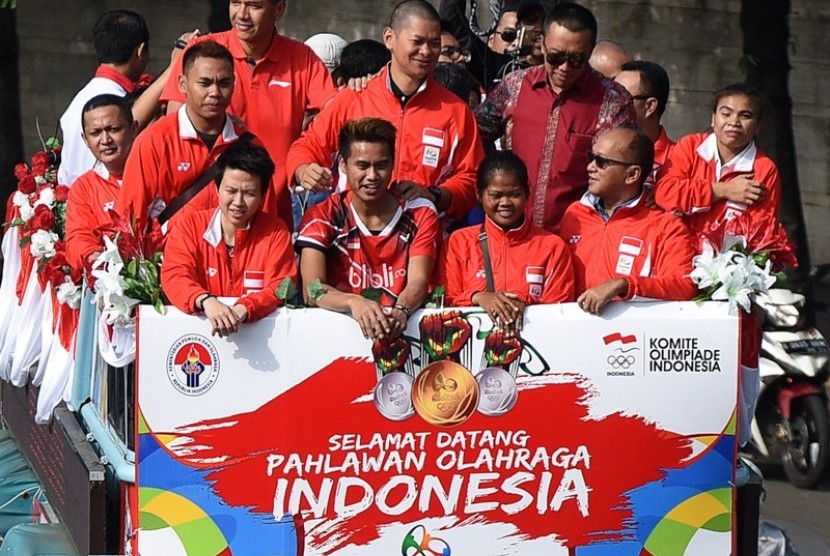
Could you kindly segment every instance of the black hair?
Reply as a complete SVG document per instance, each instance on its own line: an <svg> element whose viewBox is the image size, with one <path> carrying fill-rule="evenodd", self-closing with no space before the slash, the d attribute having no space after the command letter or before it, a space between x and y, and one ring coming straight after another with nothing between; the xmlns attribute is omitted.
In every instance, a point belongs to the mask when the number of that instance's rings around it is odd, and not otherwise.
<svg viewBox="0 0 830 556"><path fill-rule="evenodd" d="M657 101L657 107L658 117L664 114L670 91L670 83L668 75L663 67L653 62L640 60L635 60L624 63L621 67L621 71L632 71L638 73L642 90L641 94L654 97Z"/></svg>
<svg viewBox="0 0 830 556"><path fill-rule="evenodd" d="M415 17L437 23L441 26L441 20L438 12L434 6L426 0L403 0L394 7L390 19L389 25L396 33L409 24L411 18Z"/></svg>
<svg viewBox="0 0 830 556"><path fill-rule="evenodd" d="M233 67L234 62L233 57L229 50L225 47L211 40L205 40L195 44L187 49L183 55L183 71L186 75L191 68L197 58L210 58L224 60L228 62Z"/></svg>
<svg viewBox="0 0 830 556"><path fill-rule="evenodd" d="M641 185L652 171L654 160L654 145L651 139L643 133L631 130L627 130L632 134L629 144L624 151L626 154L626 159L630 161L641 168Z"/></svg>
<svg viewBox="0 0 830 556"><path fill-rule="evenodd" d="M345 123L339 134L339 155L345 161L350 157L352 144L356 142L362 142L383 144L387 146L390 157L394 160L397 131L392 123L384 119L367 117Z"/></svg>
<svg viewBox="0 0 830 556"><path fill-rule="evenodd" d="M237 141L228 147L217 159L214 169L217 189L221 184L226 169L234 169L243 171L260 179L261 193L265 194L275 170L275 165L267 151L263 146L247 141Z"/></svg>
<svg viewBox="0 0 830 556"><path fill-rule="evenodd" d="M340 64L338 68L340 77L347 81L352 78L357 78L379 72L391 59L391 54L384 44L372 39L362 39L350 43L341 51Z"/></svg>
<svg viewBox="0 0 830 556"><path fill-rule="evenodd" d="M141 43L145 43L149 48L149 31L145 20L140 14L127 10L111 10L101 15L93 26L93 42L98 64L106 63L123 64L129 61L134 51Z"/></svg>
<svg viewBox="0 0 830 556"><path fill-rule="evenodd" d="M484 192L493 176L497 172L505 172L513 174L518 180L524 192L529 194L529 179L527 167L520 157L510 150L502 150L489 153L482 162L477 171L476 189L479 195Z"/></svg>
<svg viewBox="0 0 830 556"><path fill-rule="evenodd" d="M126 120L128 126L132 126L134 122L134 118L131 109L130 104L126 98L113 94L102 94L94 97L85 103L82 109L82 128L85 132L85 115L89 112L98 108L109 106L113 106L117 107L120 113Z"/></svg>
<svg viewBox="0 0 830 556"><path fill-rule="evenodd" d="M557 5L550 11L545 19L543 30L546 35L554 22L570 31L576 33L588 30L591 34L591 43L592 47L596 45L598 27L596 18L589 9L577 3L563 3Z"/></svg>
<svg viewBox="0 0 830 556"><path fill-rule="evenodd" d="M460 98L466 103L472 91L479 87L468 70L459 64L441 62L436 65L433 71L433 76L436 82L453 93Z"/></svg>
<svg viewBox="0 0 830 556"><path fill-rule="evenodd" d="M738 95L742 95L748 97L756 106L759 121L763 112L765 101L763 93L756 87L745 82L737 82L724 87L714 93L714 99L712 107L712 113L716 111L720 100L726 97Z"/></svg>

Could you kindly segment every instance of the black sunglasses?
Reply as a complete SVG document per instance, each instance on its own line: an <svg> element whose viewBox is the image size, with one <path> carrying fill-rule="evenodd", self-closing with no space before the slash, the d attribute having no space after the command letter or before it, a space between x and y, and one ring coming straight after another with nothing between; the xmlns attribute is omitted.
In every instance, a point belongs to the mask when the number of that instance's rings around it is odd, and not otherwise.
<svg viewBox="0 0 830 556"><path fill-rule="evenodd" d="M582 53L571 53L564 51L551 51L546 54L546 60L548 64L554 67L558 67L567 61L568 65L572 68L577 69L581 68L588 60L589 56Z"/></svg>
<svg viewBox="0 0 830 556"><path fill-rule="evenodd" d="M518 35L518 30L516 29L508 28L501 31L494 31L494 33L500 36L506 43L511 43L517 39Z"/></svg>
<svg viewBox="0 0 830 556"><path fill-rule="evenodd" d="M441 48L440 54L447 57L452 58L457 56L462 59L466 61L470 61L470 53L468 50L448 45Z"/></svg>
<svg viewBox="0 0 830 556"><path fill-rule="evenodd" d="M614 164L626 166L635 166L638 164L618 160L610 158L597 154L593 152L589 152L587 156L589 165L592 161L601 170L606 169L609 165Z"/></svg>

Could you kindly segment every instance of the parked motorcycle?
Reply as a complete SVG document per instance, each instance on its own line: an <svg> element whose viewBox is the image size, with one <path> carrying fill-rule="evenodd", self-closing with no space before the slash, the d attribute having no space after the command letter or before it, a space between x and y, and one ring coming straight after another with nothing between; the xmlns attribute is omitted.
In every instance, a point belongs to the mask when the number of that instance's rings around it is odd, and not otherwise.
<svg viewBox="0 0 830 556"><path fill-rule="evenodd" d="M771 289L769 295L759 296L756 301L765 314L760 364L761 389L752 426L752 438L746 449L754 460L767 463L780 462L790 482L798 487L808 489L817 487L825 476L830 460L830 415L825 384L829 374L830 348L826 340L817 329L809 325L805 309L806 301L804 295L785 289Z"/></svg>

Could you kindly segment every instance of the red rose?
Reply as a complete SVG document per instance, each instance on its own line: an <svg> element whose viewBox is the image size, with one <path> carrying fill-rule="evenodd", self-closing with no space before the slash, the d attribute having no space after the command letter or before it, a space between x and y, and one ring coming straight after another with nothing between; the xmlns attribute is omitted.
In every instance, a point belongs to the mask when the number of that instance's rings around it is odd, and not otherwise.
<svg viewBox="0 0 830 556"><path fill-rule="evenodd" d="M45 230L50 230L54 227L55 221L55 217L51 210L45 205L38 205L35 209L32 217L29 222L30 229L36 230L40 229Z"/></svg>
<svg viewBox="0 0 830 556"><path fill-rule="evenodd" d="M39 151L32 155L31 159L32 163L32 170L35 175L43 176L51 164L51 159L48 153L43 151Z"/></svg>
<svg viewBox="0 0 830 556"><path fill-rule="evenodd" d="M37 186L34 176L32 174L28 174L19 180L18 186L18 190L22 193L27 194L27 195L32 193L36 190Z"/></svg>
<svg viewBox="0 0 830 556"><path fill-rule="evenodd" d="M51 258L47 264L42 267L41 272L46 280L56 287L63 283L66 275L66 267L61 262Z"/></svg>
<svg viewBox="0 0 830 556"><path fill-rule="evenodd" d="M14 170L14 175L16 179L21 180L29 174L29 168L26 164L21 162L15 165Z"/></svg>
<svg viewBox="0 0 830 556"><path fill-rule="evenodd" d="M58 185L55 189L55 200L58 202L66 202L68 199L69 187L65 185Z"/></svg>

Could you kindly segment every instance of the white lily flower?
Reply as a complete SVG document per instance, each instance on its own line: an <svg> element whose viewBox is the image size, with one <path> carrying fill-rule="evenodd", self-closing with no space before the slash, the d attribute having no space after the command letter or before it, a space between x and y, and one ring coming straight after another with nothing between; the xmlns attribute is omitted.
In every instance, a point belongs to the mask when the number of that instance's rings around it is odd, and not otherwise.
<svg viewBox="0 0 830 556"><path fill-rule="evenodd" d="M738 246L744 249L748 248L747 247L747 241L745 236L740 235L736 235L729 232L725 232L724 235L722 249L723 252L732 251Z"/></svg>
<svg viewBox="0 0 830 556"><path fill-rule="evenodd" d="M30 237L30 251L33 256L39 260L43 258L50 258L56 256L55 244L59 239L57 235L53 232L45 230L38 230Z"/></svg>
<svg viewBox="0 0 830 556"><path fill-rule="evenodd" d="M724 278L720 286L712 295L712 300L727 300L729 303L729 310L733 315L739 305L745 312L750 312L751 301L750 296L753 292L747 287L745 282L746 276L742 268L738 266L731 266L730 271Z"/></svg>
<svg viewBox="0 0 830 556"><path fill-rule="evenodd" d="M103 267L111 267L117 269L116 274L120 272L124 265L123 261L116 245L108 236L103 235L104 249L97 257L93 263L92 268L95 269L99 269Z"/></svg>

